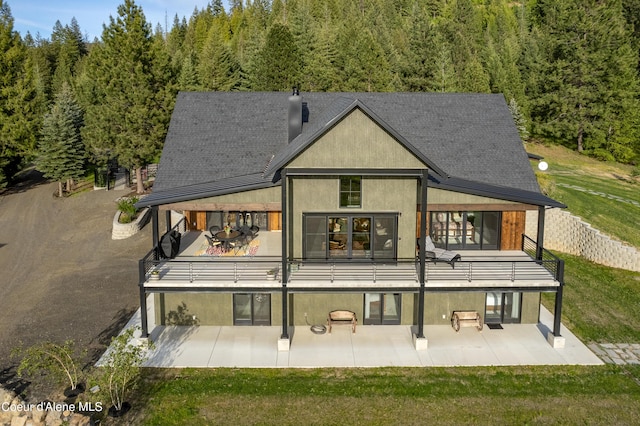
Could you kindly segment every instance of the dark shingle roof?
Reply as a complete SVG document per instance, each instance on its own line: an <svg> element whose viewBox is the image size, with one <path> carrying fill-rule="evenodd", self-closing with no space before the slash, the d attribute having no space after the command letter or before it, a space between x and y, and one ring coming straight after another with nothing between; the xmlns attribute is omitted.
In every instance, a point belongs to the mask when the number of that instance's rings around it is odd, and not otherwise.
<svg viewBox="0 0 640 426"><path fill-rule="evenodd" d="M268 183L273 174L351 109L358 107L369 113L391 134L397 137L443 177L464 177L465 181L540 195L538 185L510 113L502 95L496 94L386 93L302 93L309 119L303 124L302 134L288 145L288 94L281 92L180 92L177 98L151 199L144 199L147 205L161 203L164 194L169 198L197 197L193 190L199 188L210 197L223 187L225 192L232 192L234 187L248 189L247 182L251 181L255 187ZM259 175L266 171L263 183Z"/></svg>

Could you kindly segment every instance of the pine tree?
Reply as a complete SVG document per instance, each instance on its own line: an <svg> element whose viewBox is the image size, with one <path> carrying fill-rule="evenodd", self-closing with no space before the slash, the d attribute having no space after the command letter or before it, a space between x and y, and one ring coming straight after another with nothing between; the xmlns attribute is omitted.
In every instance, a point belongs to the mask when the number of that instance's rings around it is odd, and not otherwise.
<svg viewBox="0 0 640 426"><path fill-rule="evenodd" d="M241 84L241 77L240 66L224 41L219 26L215 25L210 29L210 34L199 58L198 72L199 80L202 86L205 90L226 91L237 90Z"/></svg>
<svg viewBox="0 0 640 426"><path fill-rule="evenodd" d="M13 28L13 18L9 7L4 1L0 0L0 71L0 127L0 188L4 187L17 170L22 159L32 154L35 148L35 136L40 123L39 110L42 100L38 96L38 92L35 84L36 80L35 70L19 35Z"/></svg>
<svg viewBox="0 0 640 426"><path fill-rule="evenodd" d="M138 194L144 191L140 168L154 159L160 152L167 129L174 93L168 55L158 44L154 44L150 32L150 26L146 21L141 9L131 0L125 0L124 4L118 7L118 18L110 17L110 24L104 27L101 45L93 47L86 65L86 76L82 79L85 85L83 93L87 103L83 136L88 145L95 160L103 164L111 157L116 157L119 163L136 171Z"/></svg>
<svg viewBox="0 0 640 426"><path fill-rule="evenodd" d="M628 161L633 152L629 135L622 132L632 130L628 120L637 122L637 108L638 76L636 72L638 57L630 45L620 2L601 2L594 0L541 1L534 10L534 17L539 25L541 41L545 58L541 71L545 77L535 89L532 113L532 117L535 121L537 133L557 141L571 141L579 152L585 151L600 158Z"/></svg>
<svg viewBox="0 0 640 426"><path fill-rule="evenodd" d="M258 55L252 77L253 85L252 89L259 91L287 91L299 84L301 64L295 42L287 27L280 24L275 24L268 32L265 44Z"/></svg>
<svg viewBox="0 0 640 426"><path fill-rule="evenodd" d="M36 166L39 171L43 172L45 177L58 181L58 188L59 198L63 195L63 182L81 177L84 171L85 153L80 130L83 124L83 114L68 84L64 82L60 92L55 98L55 102L49 112L45 115L40 140L38 146L38 156L36 162Z"/></svg>

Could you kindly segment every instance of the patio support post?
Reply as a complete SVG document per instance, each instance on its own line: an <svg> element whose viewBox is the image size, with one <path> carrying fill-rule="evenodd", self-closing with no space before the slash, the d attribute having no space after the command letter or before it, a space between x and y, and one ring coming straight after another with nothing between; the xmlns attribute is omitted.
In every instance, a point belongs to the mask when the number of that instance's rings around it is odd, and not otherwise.
<svg viewBox="0 0 640 426"><path fill-rule="evenodd" d="M545 226L545 206L539 206L538 211L538 220L536 244L536 260L541 261L543 257L544 228Z"/></svg>
<svg viewBox="0 0 640 426"><path fill-rule="evenodd" d="M143 260L139 260L139 288L140 298L141 320L141 338L147 338L149 334L148 331L147 304L146 303L146 292L144 287L145 277L145 265Z"/></svg>
<svg viewBox="0 0 640 426"><path fill-rule="evenodd" d="M556 336L560 336L561 323L562 305L563 294L564 280L564 260L559 260L558 265L557 276L559 283L555 298L554 316L553 335Z"/></svg>
<svg viewBox="0 0 640 426"><path fill-rule="evenodd" d="M171 218L171 210L166 210L165 214L166 228L166 232L170 232L172 227Z"/></svg>
<svg viewBox="0 0 640 426"><path fill-rule="evenodd" d="M419 339L424 339L424 320L425 298L425 286L426 264L426 250L427 220L427 194L428 170L426 169L422 171L422 175L420 179L421 190L420 213L419 257L419 282L420 286L418 304L418 331L416 337Z"/></svg>
<svg viewBox="0 0 640 426"><path fill-rule="evenodd" d="M282 238L281 269L282 291L282 329L281 340L288 340L288 299L287 282L288 278L287 269L287 244L288 240L287 236L288 226L288 217L287 213L288 205L287 200L288 194L286 170L281 170L281 190Z"/></svg>
<svg viewBox="0 0 640 426"><path fill-rule="evenodd" d="M158 247L159 243L159 229L158 206L151 206L152 229L152 243L154 248ZM158 256L158 252L156 249L156 257ZM157 257L155 260L159 260Z"/></svg>

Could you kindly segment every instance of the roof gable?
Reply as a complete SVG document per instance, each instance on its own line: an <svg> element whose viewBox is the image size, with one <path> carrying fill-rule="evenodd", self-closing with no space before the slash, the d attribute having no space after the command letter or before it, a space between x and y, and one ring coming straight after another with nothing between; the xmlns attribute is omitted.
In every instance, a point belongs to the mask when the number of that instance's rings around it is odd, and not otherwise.
<svg viewBox="0 0 640 426"><path fill-rule="evenodd" d="M357 99L340 97L325 110L312 126L306 129L285 148L274 157L265 171L265 175L271 175L284 167L351 168L429 168L442 175L447 175L421 151L417 149L362 102Z"/></svg>
<svg viewBox="0 0 640 426"><path fill-rule="evenodd" d="M283 92L179 92L171 119L152 195L146 203L150 205L164 204L165 199L185 200L249 190L278 184L278 170L287 165L356 110L368 117L370 124L386 134L411 158L416 159L428 167L437 180L430 183L462 192L491 193L496 199L515 190L516 198L531 200L533 194L541 195L536 179L503 96L499 94L401 93L304 93L303 98L306 118L300 135L288 143L288 94ZM544 196L532 204L550 202ZM457 185L459 177L464 177L464 185Z"/></svg>

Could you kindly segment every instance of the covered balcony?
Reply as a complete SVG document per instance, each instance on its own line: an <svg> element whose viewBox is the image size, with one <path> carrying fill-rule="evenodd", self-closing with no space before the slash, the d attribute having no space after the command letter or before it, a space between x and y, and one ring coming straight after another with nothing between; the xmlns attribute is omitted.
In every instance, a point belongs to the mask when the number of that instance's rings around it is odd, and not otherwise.
<svg viewBox="0 0 640 426"><path fill-rule="evenodd" d="M263 291L277 291L283 287L283 266L287 268L286 287L294 292L333 291L374 292L382 291L417 292L420 288L420 266L417 259L406 259L359 262L340 259L322 261L295 259L282 263L282 233L262 231L251 241L241 246L222 251L210 246L204 232L192 232L181 233L180 246L175 257L170 259L162 258L157 247L140 260L140 284L148 292L187 291ZM562 271L561 260L545 250L540 250L542 256L537 256L536 242L523 235L523 249L519 251L479 250L458 251L462 259L454 264L426 261L424 283L426 291L451 291L493 289L553 291L560 285Z"/></svg>

